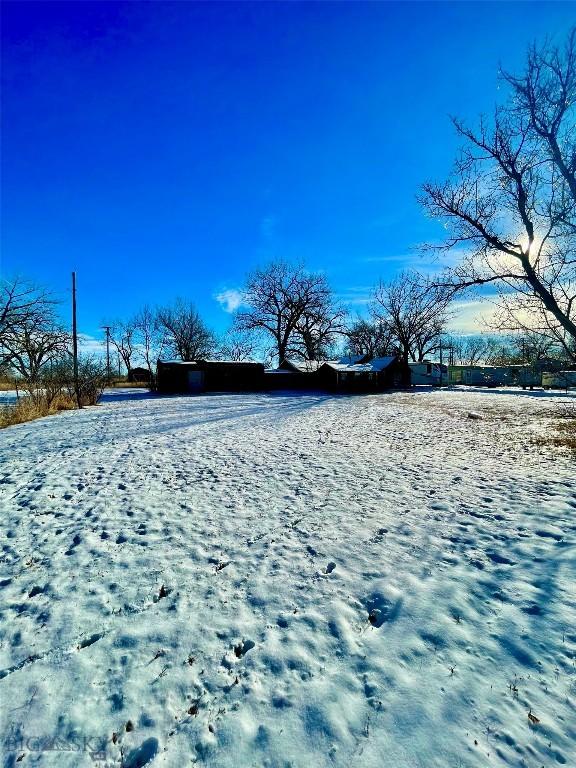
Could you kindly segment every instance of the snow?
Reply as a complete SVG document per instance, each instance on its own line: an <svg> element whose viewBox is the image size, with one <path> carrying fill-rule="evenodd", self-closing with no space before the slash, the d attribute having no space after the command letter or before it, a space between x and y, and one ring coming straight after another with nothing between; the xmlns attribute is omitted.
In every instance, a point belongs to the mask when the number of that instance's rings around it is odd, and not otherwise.
<svg viewBox="0 0 576 768"><path fill-rule="evenodd" d="M388 367L398 359L394 356L387 356L389 357L375 358L366 363L347 363L327 361L325 364L335 370L342 372L351 372L356 373L361 372L379 372Z"/></svg>
<svg viewBox="0 0 576 768"><path fill-rule="evenodd" d="M314 372L318 370L326 361L322 360L298 360L290 358L287 358L283 361L293 368L303 373ZM286 373L286 369L276 369L282 373Z"/></svg>
<svg viewBox="0 0 576 768"><path fill-rule="evenodd" d="M103 405L15 426L0 432L0 726L4 766L207 766L453 768L576 766L576 493L573 456L533 441L549 427L558 406L575 399L562 393L480 390L419 391L353 397L290 393L159 397L132 390L110 392ZM103 761L91 759L100 744Z"/></svg>

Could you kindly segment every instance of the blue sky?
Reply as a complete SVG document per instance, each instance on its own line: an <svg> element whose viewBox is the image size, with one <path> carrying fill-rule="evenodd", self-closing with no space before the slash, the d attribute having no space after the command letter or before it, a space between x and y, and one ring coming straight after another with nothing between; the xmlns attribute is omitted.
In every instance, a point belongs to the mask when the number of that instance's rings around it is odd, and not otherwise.
<svg viewBox="0 0 576 768"><path fill-rule="evenodd" d="M501 96L497 74L499 62L509 69L521 68L527 44L545 34L560 36L576 18L576 3L405 2L275 3L109 2L3 2L2 275L24 274L55 289L68 302L70 271L78 272L80 328L96 337L101 320L130 315L145 303L165 303L179 295L193 300L211 327L222 332L230 322L229 308L247 270L272 258L303 259L311 269L324 269L336 290L353 311L362 311L371 285L405 266L427 266L412 250L419 242L442 238L442 226L427 219L414 198L421 182L447 176L457 147L448 116L454 113L472 122Z"/></svg>

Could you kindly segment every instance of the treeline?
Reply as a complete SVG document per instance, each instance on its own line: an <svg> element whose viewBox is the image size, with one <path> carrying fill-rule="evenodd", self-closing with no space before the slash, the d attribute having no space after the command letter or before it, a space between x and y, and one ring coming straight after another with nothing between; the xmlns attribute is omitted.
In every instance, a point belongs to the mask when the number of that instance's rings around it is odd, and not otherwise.
<svg viewBox="0 0 576 768"><path fill-rule="evenodd" d="M324 274L311 272L302 265L276 261L250 273L241 292L241 303L226 334L220 338L207 326L192 303L179 298L171 305L157 308L145 307L131 318L110 322L110 342L127 370L142 363L153 375L157 358L190 361L205 357L240 361L259 358L269 365L287 358L306 360L328 359L341 354L401 355L407 360L422 360L439 348L449 315L450 294L414 272L405 272L389 283L382 283L374 290L368 318L351 317L336 295Z"/></svg>
<svg viewBox="0 0 576 768"><path fill-rule="evenodd" d="M564 358L562 346L546 335L525 331L512 335L454 337L446 331L454 312L452 290L414 271L404 271L389 281L379 283L371 293L366 317L352 317L339 300L324 274L311 272L302 265L276 261L250 272L241 291L241 302L226 333L220 337L211 330L192 302L182 299L157 307L145 306L131 317L108 322L110 344L127 372L139 365L147 369L153 383L158 359L193 360L207 358L241 361L259 359L269 366L286 358L305 360L331 359L345 354L374 356L399 355L408 363L442 355L445 363L533 364L544 357ZM70 333L60 322L57 299L48 291L21 280L3 283L0 294L0 367L5 375L16 375L21 386L40 408L51 409L59 402L69 404L74 392ZM82 404L96 403L109 377L104 355L80 357L79 386Z"/></svg>
<svg viewBox="0 0 576 768"><path fill-rule="evenodd" d="M543 358L570 359L559 341L544 334L520 328L516 334L450 336L447 329L454 314L452 289L414 271L404 271L388 282L381 282L372 290L366 317L353 317L340 302L323 273L311 273L304 266L275 261L250 273L241 292L241 303L226 334L219 339L208 327L191 303L178 299L173 305L154 309L146 307L131 319L111 323L110 340L127 370L137 362L144 364L153 375L157 358L173 358L188 361L205 357L240 361L260 358L269 366L286 358L301 360L329 359L343 355L400 356L406 361L419 362L443 352L444 361L459 364L532 364Z"/></svg>

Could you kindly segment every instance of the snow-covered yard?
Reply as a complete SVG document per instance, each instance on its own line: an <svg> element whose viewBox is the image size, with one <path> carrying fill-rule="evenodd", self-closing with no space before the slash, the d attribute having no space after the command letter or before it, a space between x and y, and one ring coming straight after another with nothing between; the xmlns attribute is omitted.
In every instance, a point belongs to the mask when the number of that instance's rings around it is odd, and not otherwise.
<svg viewBox="0 0 576 768"><path fill-rule="evenodd" d="M235 395L159 398L136 392L114 392L101 407L66 413L1 431L0 688L2 766L208 766L447 768L576 766L576 487L574 458L534 442L566 395L453 390L344 397L321 395Z"/></svg>

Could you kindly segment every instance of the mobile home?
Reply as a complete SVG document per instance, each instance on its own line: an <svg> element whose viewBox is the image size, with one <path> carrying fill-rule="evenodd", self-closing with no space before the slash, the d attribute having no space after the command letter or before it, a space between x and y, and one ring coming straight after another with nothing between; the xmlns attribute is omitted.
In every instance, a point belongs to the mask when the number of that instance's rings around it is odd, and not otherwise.
<svg viewBox="0 0 576 768"><path fill-rule="evenodd" d="M576 370L566 370L568 371L546 372L542 373L542 386L546 389L567 389L576 387Z"/></svg>
<svg viewBox="0 0 576 768"><path fill-rule="evenodd" d="M446 365L427 361L421 362L410 362L409 365L411 372L411 381L412 385L428 385L437 386L448 383L448 369Z"/></svg>

